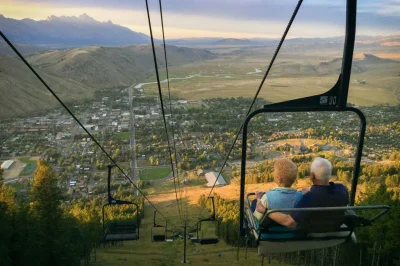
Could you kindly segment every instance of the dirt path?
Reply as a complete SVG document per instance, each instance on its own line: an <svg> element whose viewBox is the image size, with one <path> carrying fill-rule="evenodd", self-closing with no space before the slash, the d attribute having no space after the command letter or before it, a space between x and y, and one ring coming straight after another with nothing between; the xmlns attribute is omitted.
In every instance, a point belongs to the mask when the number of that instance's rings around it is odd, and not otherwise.
<svg viewBox="0 0 400 266"><path fill-rule="evenodd" d="M204 194L207 195L210 193L211 188L205 187L188 187L182 186L183 193L183 197L187 197L189 204L197 204L199 197ZM240 186L237 184L231 184L226 186L220 187L216 187L213 189L213 193L216 193L227 199L238 200L240 195ZM167 190L155 195L149 195L148 198L153 202L158 203L175 200L175 195L173 190ZM246 185L245 193L248 193L256 191L264 191L277 186L272 182L269 183L261 184L250 184ZM304 187L308 186L306 178L298 181L296 187Z"/></svg>

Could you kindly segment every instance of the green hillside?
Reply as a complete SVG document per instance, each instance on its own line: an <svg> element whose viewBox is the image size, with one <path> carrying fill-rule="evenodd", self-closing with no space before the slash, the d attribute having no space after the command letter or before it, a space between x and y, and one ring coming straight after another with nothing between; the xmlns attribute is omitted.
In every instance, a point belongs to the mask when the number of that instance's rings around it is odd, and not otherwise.
<svg viewBox="0 0 400 266"><path fill-rule="evenodd" d="M40 52L31 55L26 58L49 85L60 97L63 101L76 103L92 96L93 92L97 90L118 87L126 87L144 80L153 73L154 65L150 45L136 45L138 46L114 47L104 47L94 46L81 48ZM8 97L1 97L0 108L0 117L7 117L24 114L34 111L58 107L59 105L46 89L19 59L10 55L0 55L0 94ZM169 65L174 66L215 58L215 55L204 49L181 48L173 46L168 46L168 53ZM165 66L162 47L158 45L157 50L159 67Z"/></svg>

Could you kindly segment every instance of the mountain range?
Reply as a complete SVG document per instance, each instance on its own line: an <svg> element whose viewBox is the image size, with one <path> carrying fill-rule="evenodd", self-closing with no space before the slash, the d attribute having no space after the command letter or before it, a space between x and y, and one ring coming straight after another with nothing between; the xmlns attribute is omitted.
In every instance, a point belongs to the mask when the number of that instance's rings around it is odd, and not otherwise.
<svg viewBox="0 0 400 266"><path fill-rule="evenodd" d="M58 48L78 47L94 45L103 46L120 46L136 44L149 44L150 40L149 36L122 26L114 24L110 21L102 22L96 20L86 14L78 16L51 16L44 20L36 21L28 18L20 20L5 17L0 14L0 30L4 32L9 39L23 47L24 51L31 52L43 50L43 47ZM252 38L244 39L234 38L203 37L197 38L167 39L167 44L182 46L207 45L267 46L276 46L279 42L279 38ZM285 40L285 45L301 46L299 47L313 49L317 46L323 46L327 48L343 44L344 39L343 35L338 37L318 38L293 38ZM377 46L386 47L400 46L400 35L386 36L368 36L358 35L356 38L356 45L360 46L377 47ZM0 53L5 55L5 52L0 41ZM155 43L162 43L159 39Z"/></svg>
<svg viewBox="0 0 400 266"><path fill-rule="evenodd" d="M51 47L74 47L95 45L112 46L117 46L137 44L148 44L150 40L148 36L142 33L136 32L122 26L114 24L110 21L104 22L97 21L85 13L77 17L75 16L70 17L64 16L59 17L55 16L51 16L44 20L37 21L30 19L26 19L18 20L4 17L3 15L0 15L0 21L1 29L12 42Z"/></svg>

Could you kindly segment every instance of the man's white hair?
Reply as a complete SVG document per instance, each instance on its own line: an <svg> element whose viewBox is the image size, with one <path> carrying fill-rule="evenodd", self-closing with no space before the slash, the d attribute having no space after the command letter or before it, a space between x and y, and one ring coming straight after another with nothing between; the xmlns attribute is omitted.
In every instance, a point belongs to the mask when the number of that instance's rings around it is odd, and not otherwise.
<svg viewBox="0 0 400 266"><path fill-rule="evenodd" d="M316 157L311 165L311 173L314 173L315 177L316 178L320 180L325 180L325 181L329 180L332 174L332 166L330 162L326 159L319 157Z"/></svg>

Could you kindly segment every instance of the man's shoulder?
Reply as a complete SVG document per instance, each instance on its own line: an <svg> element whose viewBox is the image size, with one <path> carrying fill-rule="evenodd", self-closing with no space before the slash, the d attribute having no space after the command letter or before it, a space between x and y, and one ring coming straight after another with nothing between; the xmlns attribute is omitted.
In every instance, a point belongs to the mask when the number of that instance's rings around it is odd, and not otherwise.
<svg viewBox="0 0 400 266"><path fill-rule="evenodd" d="M329 182L332 183L330 184L334 186L335 190L342 190L346 191L348 190L346 186L340 183Z"/></svg>

